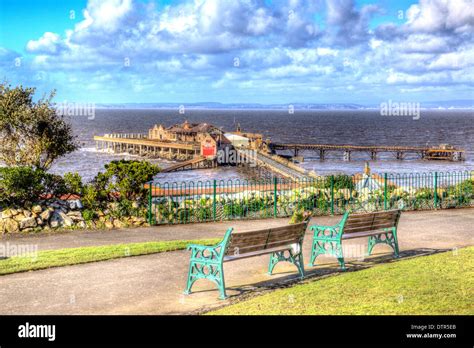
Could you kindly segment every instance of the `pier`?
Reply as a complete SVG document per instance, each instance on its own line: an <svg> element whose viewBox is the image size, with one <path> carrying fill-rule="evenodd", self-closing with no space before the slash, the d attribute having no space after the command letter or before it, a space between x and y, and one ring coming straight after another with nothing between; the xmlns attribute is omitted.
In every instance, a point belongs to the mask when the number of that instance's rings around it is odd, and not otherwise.
<svg viewBox="0 0 474 348"><path fill-rule="evenodd" d="M107 134L103 136L94 136L94 140L96 141L96 148L99 150L104 150L116 153L126 153L150 157L163 158L171 160L191 160L200 155L200 146L195 144L165 141L160 141L147 139L144 135L130 134Z"/></svg>
<svg viewBox="0 0 474 348"><path fill-rule="evenodd" d="M319 144L274 143L270 143L268 146L272 154L276 154L276 151L288 150L293 152L293 158L301 158L298 153L303 150L319 152L319 159L323 161L326 157L326 153L330 151L335 152L342 152L342 156L345 161L350 161L352 157L352 152L360 152L367 153L371 160L376 160L379 153L392 153L396 159L401 160L406 158L405 154L416 154L420 159L429 160L437 160L460 161L464 161L464 150L458 149L446 144L435 147L422 147L400 146L369 146L347 145Z"/></svg>
<svg viewBox="0 0 474 348"><path fill-rule="evenodd" d="M204 168L211 168L221 165L240 165L257 168L294 181L317 176L316 172L305 170L294 162L305 160L299 152L306 151L312 151L319 154L319 160L325 160L328 152L340 152L344 161L351 161L353 153L366 153L371 160L376 160L380 153L390 153L398 160L406 159L407 154L416 155L419 159L429 160L464 161L464 150L445 144L434 147L394 146L372 146L325 144L285 143L273 143L269 139L264 141L261 134L242 132L239 125L236 132L226 133L219 128L206 123L190 123L186 122L168 127L156 125L149 130L148 134L117 133L94 137L97 149L117 153L127 153L147 157L162 158L179 162L162 170L163 173ZM229 155L232 151L237 152L243 161L233 159ZM284 155L276 151L290 151L292 155Z"/></svg>

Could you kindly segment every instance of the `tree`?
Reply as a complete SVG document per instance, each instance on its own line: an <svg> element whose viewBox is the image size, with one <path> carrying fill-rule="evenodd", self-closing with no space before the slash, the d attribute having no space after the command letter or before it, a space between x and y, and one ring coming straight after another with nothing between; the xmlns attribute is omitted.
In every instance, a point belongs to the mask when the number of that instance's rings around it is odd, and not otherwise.
<svg viewBox="0 0 474 348"><path fill-rule="evenodd" d="M0 83L0 160L9 166L32 166L46 171L56 159L68 153L75 151L78 147L76 140L71 127L63 118L57 114L51 103L56 91L51 92L48 97L44 96L35 102L33 98L36 88L25 88L21 86L13 88L5 83Z"/></svg>

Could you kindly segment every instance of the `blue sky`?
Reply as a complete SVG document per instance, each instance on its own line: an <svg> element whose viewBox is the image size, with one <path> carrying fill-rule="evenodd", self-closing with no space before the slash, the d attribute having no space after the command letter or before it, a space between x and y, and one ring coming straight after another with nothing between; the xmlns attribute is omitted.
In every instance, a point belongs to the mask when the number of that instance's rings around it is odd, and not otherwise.
<svg viewBox="0 0 474 348"><path fill-rule="evenodd" d="M474 98L474 6L472 0L404 0L400 1L342 0L194 0L190 1L86 0L0 0L0 78L11 83L37 87L39 94L57 89L56 100L100 103L147 102L300 103L349 103L372 104L389 100L417 102Z"/></svg>

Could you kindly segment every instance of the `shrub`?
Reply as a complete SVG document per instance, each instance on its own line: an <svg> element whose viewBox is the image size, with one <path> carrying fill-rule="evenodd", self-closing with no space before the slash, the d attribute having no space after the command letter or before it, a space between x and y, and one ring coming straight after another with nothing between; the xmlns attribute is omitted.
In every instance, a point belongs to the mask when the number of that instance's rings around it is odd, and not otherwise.
<svg viewBox="0 0 474 348"><path fill-rule="evenodd" d="M38 202L38 201L54 197L65 193L65 183L61 176L47 173L41 169L37 169L27 166L19 167L6 167L0 168L0 206L17 206L21 207Z"/></svg>
<svg viewBox="0 0 474 348"><path fill-rule="evenodd" d="M88 222L93 221L96 216L96 212L92 210L88 209L84 209L82 212L82 215L85 221Z"/></svg>
<svg viewBox="0 0 474 348"><path fill-rule="evenodd" d="M69 173L65 173L63 178L65 186L65 190L68 194L72 194L81 195L83 190L83 185L81 176L76 172L77 173L73 173L67 172Z"/></svg>
<svg viewBox="0 0 474 348"><path fill-rule="evenodd" d="M155 175L159 173L160 168L146 161L122 160L117 161L113 161L105 165L105 172L98 174L96 182L108 192L117 192L121 198L136 201L146 198L147 194L147 190L143 187L148 181L152 180Z"/></svg>
<svg viewBox="0 0 474 348"><path fill-rule="evenodd" d="M349 175L338 175L334 176L334 190L338 190L346 188L352 190L354 189L354 184L353 177ZM325 188L330 188L331 186L331 178L327 177L325 181Z"/></svg>
<svg viewBox="0 0 474 348"><path fill-rule="evenodd" d="M91 183L82 187L82 198L84 206L88 209L96 210L106 208L108 202L112 202L119 203L114 205L111 213L115 216L127 216L138 212L138 208L133 208L132 202L136 202L140 205L146 202L148 192L144 185L154 177L161 170L156 166L146 161L124 160L117 160L105 165L105 171L98 173ZM77 177L73 182L78 185Z"/></svg>

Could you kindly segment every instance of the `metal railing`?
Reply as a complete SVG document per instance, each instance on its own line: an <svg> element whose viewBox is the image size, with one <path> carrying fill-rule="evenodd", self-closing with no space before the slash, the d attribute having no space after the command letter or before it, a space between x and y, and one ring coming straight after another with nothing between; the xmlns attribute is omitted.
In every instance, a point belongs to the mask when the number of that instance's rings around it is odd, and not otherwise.
<svg viewBox="0 0 474 348"><path fill-rule="evenodd" d="M179 182L159 182L155 181L147 183L148 195L148 219L151 224L172 224L247 219L258 219L290 216L298 209L311 210L314 215L326 215L341 214L348 210L354 212L366 212L392 209L413 210L421 210L466 207L474 207L474 171L456 172L405 173L405 174L390 173L363 175L334 175L294 180L277 178L257 180L218 180Z"/></svg>

